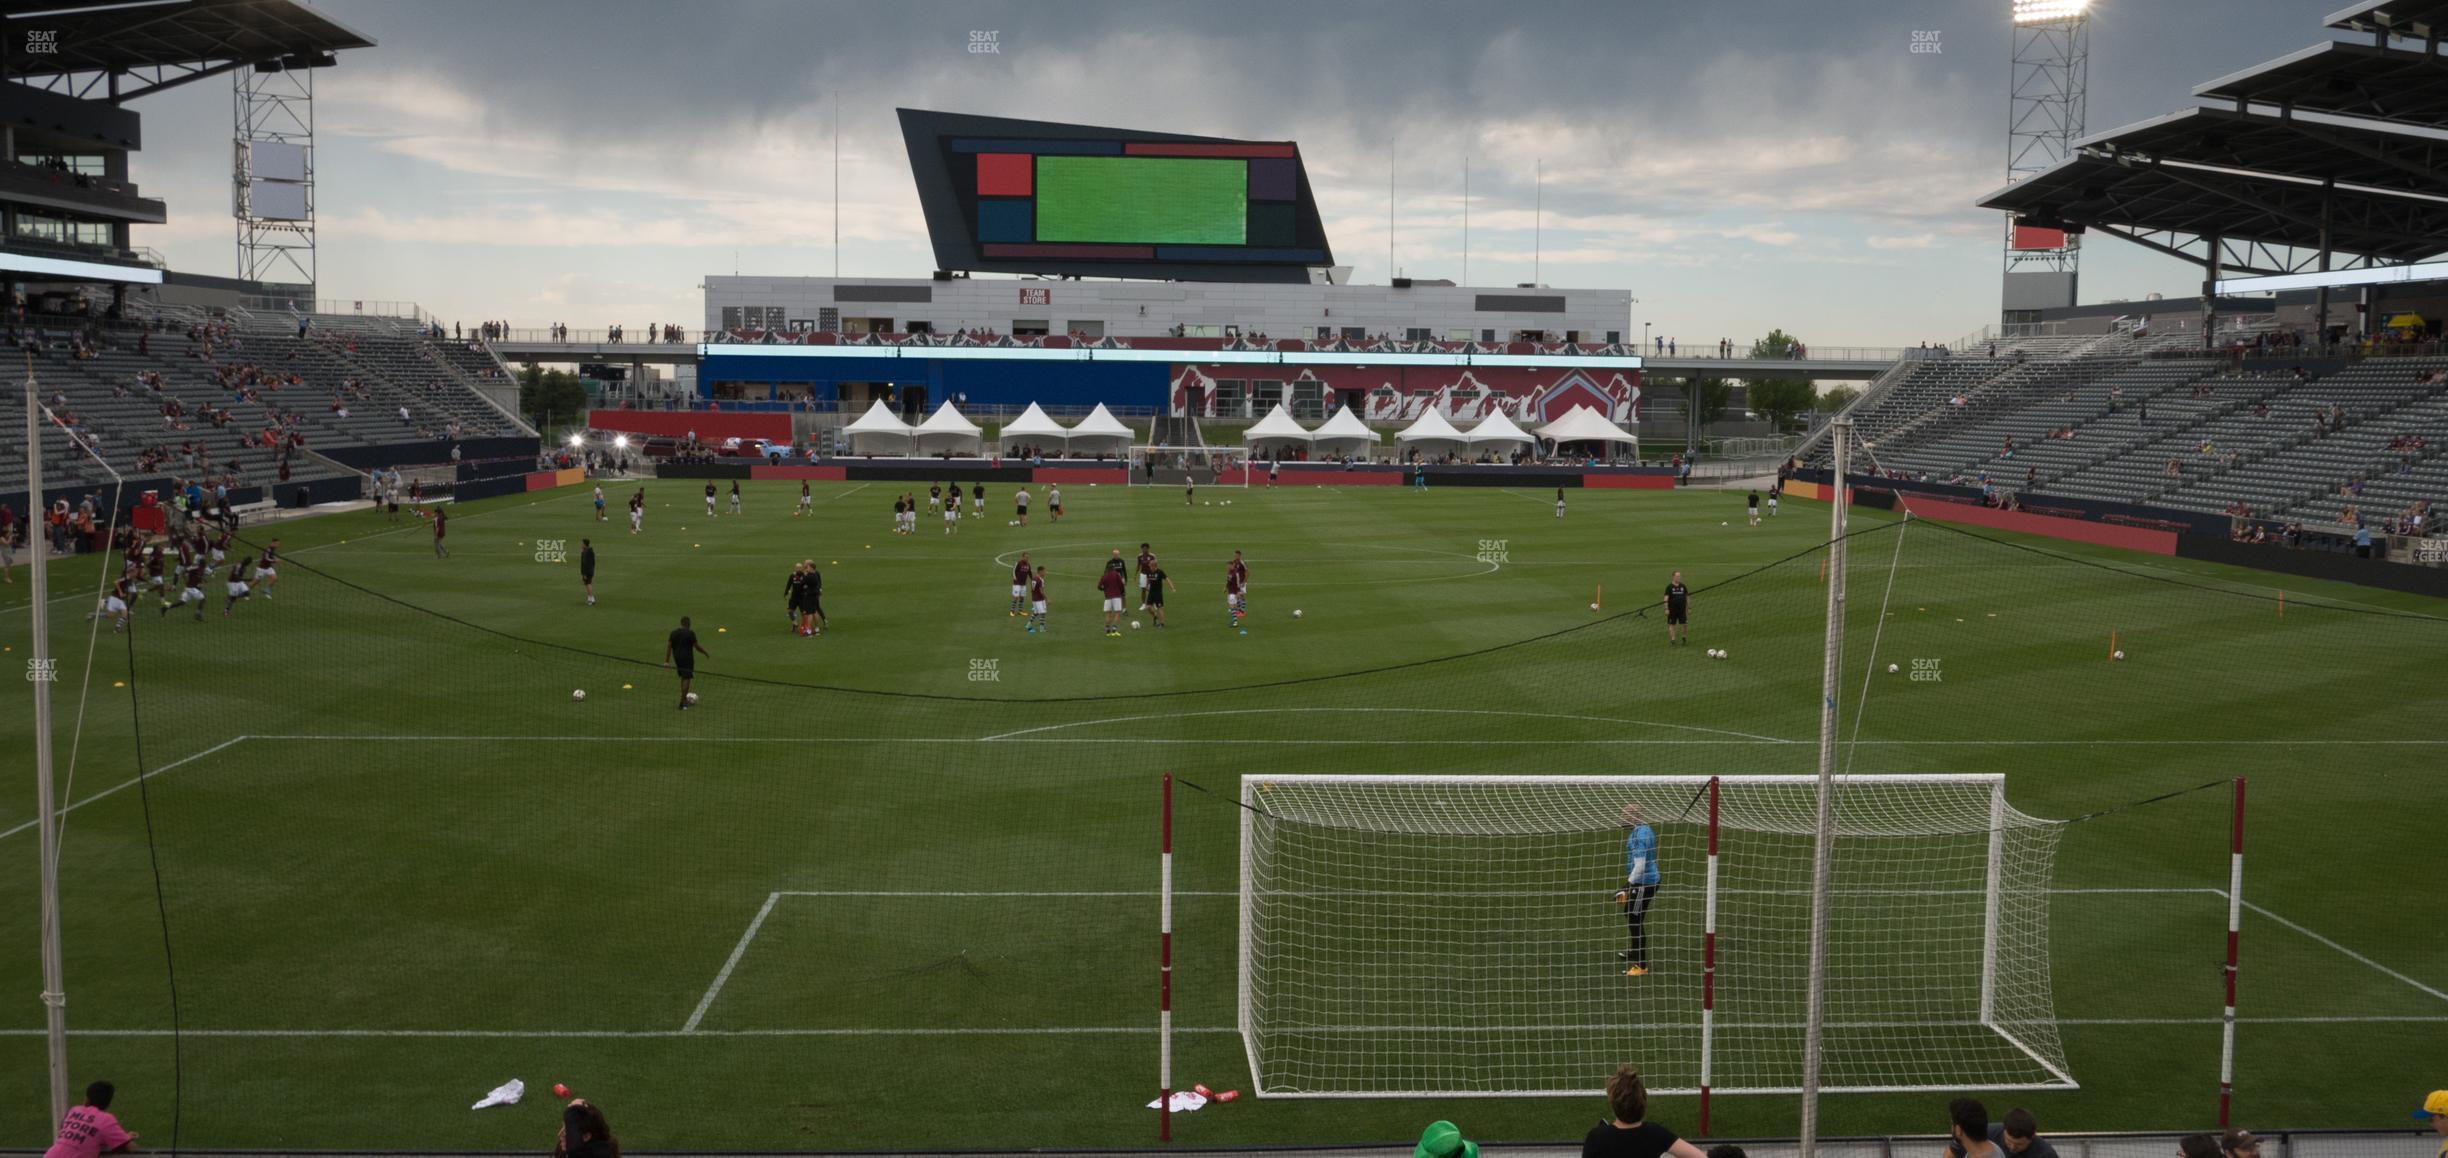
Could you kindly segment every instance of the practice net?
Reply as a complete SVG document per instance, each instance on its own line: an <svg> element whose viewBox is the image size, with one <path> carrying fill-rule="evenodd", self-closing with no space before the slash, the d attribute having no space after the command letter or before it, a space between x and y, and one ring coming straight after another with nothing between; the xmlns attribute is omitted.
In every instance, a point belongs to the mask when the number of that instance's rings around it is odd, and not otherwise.
<svg viewBox="0 0 2448 1158"><path fill-rule="evenodd" d="M1582 1095L1621 1058L1637 1056L1654 1091L1791 1092L1799 1088L1808 965L1816 778L1812 776L1251 776L1242 779L1240 1025L1259 1092L1270 1097ZM1877 775L1840 778L1836 796L1837 846L1827 942L1824 1089L1837 1092L2074 1087L2055 1027L2049 964L2049 892L2059 825L2011 809L1999 775ZM1654 833L1659 884L1644 915L1646 975L1626 976L1634 935L1625 909L1627 804Z"/></svg>

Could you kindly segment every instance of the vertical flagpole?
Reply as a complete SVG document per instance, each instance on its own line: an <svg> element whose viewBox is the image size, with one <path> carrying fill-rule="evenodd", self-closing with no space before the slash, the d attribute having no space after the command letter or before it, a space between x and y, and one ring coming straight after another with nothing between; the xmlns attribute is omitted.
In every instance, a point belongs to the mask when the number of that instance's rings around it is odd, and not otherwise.
<svg viewBox="0 0 2448 1158"><path fill-rule="evenodd" d="M1833 486L1828 567L1826 629L1823 650L1823 697L1818 766L1818 781L1800 1119L1799 1158L1815 1158L1824 1037L1828 900L1832 872L1834 789L1844 600L1849 448L1854 422L1841 416L1832 422Z"/></svg>
<svg viewBox="0 0 2448 1158"><path fill-rule="evenodd" d="M68 1108L68 1078L65 1039L65 1005L58 883L58 815L54 799L51 693L53 669L48 640L49 625L47 583L50 541L41 534L46 510L42 482L41 422L32 359L28 355L25 388L25 425L27 472L30 597L30 659L34 707L40 907L41 1000L45 1007L51 1117L55 1132Z"/></svg>
<svg viewBox="0 0 2448 1158"><path fill-rule="evenodd" d="M1718 902L1720 813L1720 778L1710 778L1706 874L1705 879L1700 1067L1699 1135L1705 1137L1709 1135L1713 1062L1713 1024Z"/></svg>
<svg viewBox="0 0 2448 1158"><path fill-rule="evenodd" d="M2231 833L2231 852L2226 955L2224 974L2225 995L2222 1028L2218 1122L2222 1128L2228 1126L2233 1080L2236 1027L2236 999L2240 925L2246 780L2238 776L2234 781Z"/></svg>
<svg viewBox="0 0 2448 1158"><path fill-rule="evenodd" d="M1534 161L1534 265L1533 284L1538 283L1543 229L1543 157Z"/></svg>
<svg viewBox="0 0 2448 1158"><path fill-rule="evenodd" d="M1159 1103L1160 1141L1170 1142L1171 1093L1172 973L1172 777L1166 773L1162 779L1160 837L1160 920Z"/></svg>
<svg viewBox="0 0 2448 1158"><path fill-rule="evenodd" d="M833 95L833 275L837 280L840 276L840 183L839 179L840 145L839 125L840 95L837 88Z"/></svg>
<svg viewBox="0 0 2448 1158"><path fill-rule="evenodd" d="M1469 159L1467 153L1464 159L1463 182L1462 215L1462 285L1470 285L1468 271L1469 241L1469 211L1470 207L1469 186Z"/></svg>

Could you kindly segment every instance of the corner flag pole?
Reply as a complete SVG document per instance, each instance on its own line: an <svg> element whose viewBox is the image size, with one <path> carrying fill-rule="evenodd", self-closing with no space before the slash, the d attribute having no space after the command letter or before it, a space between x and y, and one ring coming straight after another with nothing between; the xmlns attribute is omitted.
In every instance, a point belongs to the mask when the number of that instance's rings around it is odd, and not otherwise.
<svg viewBox="0 0 2448 1158"><path fill-rule="evenodd" d="M55 1133L67 1110L69 1085L65 1041L63 962L58 884L58 816L54 800L51 694L53 664L48 643L49 621L47 583L48 544L38 531L45 507L42 485L42 447L37 385L30 353L24 389L28 506L27 528L31 541L30 672L34 706L42 989L40 998L45 1006L51 1118Z"/></svg>
<svg viewBox="0 0 2448 1158"><path fill-rule="evenodd" d="M1815 831L1798 1158L1815 1158L1824 1038L1828 905L1832 868L1834 789L1843 626L1849 451L1854 422L1843 416L1831 422L1833 500L1827 568L1827 599Z"/></svg>
<svg viewBox="0 0 2448 1158"><path fill-rule="evenodd" d="M2233 1081L2236 1022L2237 975L2240 927L2246 780L2238 776L2233 783L2234 788L2231 828L2231 858L2228 897L2226 958L2224 970L2225 1002L2223 1008L2218 1123L2223 1128L2228 1126Z"/></svg>
<svg viewBox="0 0 2448 1158"><path fill-rule="evenodd" d="M1162 777L1161 799L1160 878L1159 1100L1159 1141L1170 1142L1171 1093L1172 975L1172 776L1168 773Z"/></svg>

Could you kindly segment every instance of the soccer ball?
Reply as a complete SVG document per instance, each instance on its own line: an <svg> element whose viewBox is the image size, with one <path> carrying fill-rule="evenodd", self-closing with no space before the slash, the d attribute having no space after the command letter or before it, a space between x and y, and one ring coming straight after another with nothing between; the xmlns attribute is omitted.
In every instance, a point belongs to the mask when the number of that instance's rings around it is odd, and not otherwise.
<svg viewBox="0 0 2448 1158"><path fill-rule="evenodd" d="M572 697L574 701L584 701L586 697L586 692L582 689L573 690Z"/></svg>
<svg viewBox="0 0 2448 1158"><path fill-rule="evenodd" d="M2125 653L2120 649L2112 652L2112 659L2118 661L2125 659Z"/></svg>
<svg viewBox="0 0 2448 1158"><path fill-rule="evenodd" d="M1140 621L1133 619L1130 624L1131 629L1136 630L1140 629L1141 625Z"/></svg>
<svg viewBox="0 0 2448 1158"><path fill-rule="evenodd" d="M1900 670L1899 665L1891 663L1887 668L1888 674L1897 674Z"/></svg>
<svg viewBox="0 0 2448 1158"><path fill-rule="evenodd" d="M1292 618L1297 619L1295 620L1302 618L1303 612L1296 608L1292 613Z"/></svg>
<svg viewBox="0 0 2448 1158"><path fill-rule="evenodd" d="M1705 649L1705 655L1709 658L1714 659L1718 657L1718 650L1714 648Z"/></svg>
<svg viewBox="0 0 2448 1158"><path fill-rule="evenodd" d="M1007 520L1007 526L1012 527L1016 527L1018 524L1016 519L1011 520Z"/></svg>
<svg viewBox="0 0 2448 1158"><path fill-rule="evenodd" d="M1598 612L1600 609L1600 604L1594 602L1588 606L1592 612Z"/></svg>
<svg viewBox="0 0 2448 1158"><path fill-rule="evenodd" d="M699 696L692 691L686 694L684 698L687 703L694 704L698 702Z"/></svg>

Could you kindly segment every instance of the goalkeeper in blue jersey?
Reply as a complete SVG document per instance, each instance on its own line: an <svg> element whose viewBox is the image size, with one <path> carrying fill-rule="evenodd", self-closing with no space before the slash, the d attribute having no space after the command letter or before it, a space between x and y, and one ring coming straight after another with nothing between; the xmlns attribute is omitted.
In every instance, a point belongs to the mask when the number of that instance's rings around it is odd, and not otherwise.
<svg viewBox="0 0 2448 1158"><path fill-rule="evenodd" d="M1646 822L1641 804L1634 802L1624 805L1621 815L1621 825L1630 830L1624 845L1626 864L1625 885L1615 893L1615 900L1624 908L1630 946L1617 954L1627 965L1625 977L1645 976L1649 971L1645 922L1660 882L1657 860L1656 834Z"/></svg>

